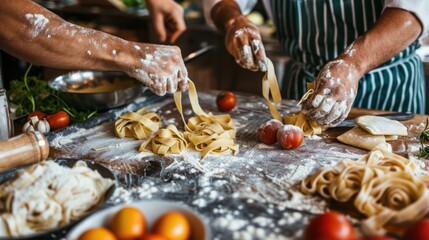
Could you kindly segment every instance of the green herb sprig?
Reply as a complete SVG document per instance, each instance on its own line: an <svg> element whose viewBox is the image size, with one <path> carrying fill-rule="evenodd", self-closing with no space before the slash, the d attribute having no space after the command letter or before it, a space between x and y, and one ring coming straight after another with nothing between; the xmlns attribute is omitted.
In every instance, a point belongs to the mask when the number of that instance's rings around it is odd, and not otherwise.
<svg viewBox="0 0 429 240"><path fill-rule="evenodd" d="M425 143L429 141L429 119L426 119L426 125L424 130L420 133L418 137L421 145L419 152L419 157L424 157L422 158L428 159L429 157L429 146Z"/></svg>
<svg viewBox="0 0 429 240"><path fill-rule="evenodd" d="M60 110L63 110L69 114L72 123L86 120L97 114L97 111L80 111L70 106L61 99L58 92L48 87L47 81L46 81L37 76L28 76L32 66L30 64L24 75L23 79L12 81L8 96L9 96L9 101L17 105L16 116L25 116L34 111L42 111L48 114L54 113Z"/></svg>

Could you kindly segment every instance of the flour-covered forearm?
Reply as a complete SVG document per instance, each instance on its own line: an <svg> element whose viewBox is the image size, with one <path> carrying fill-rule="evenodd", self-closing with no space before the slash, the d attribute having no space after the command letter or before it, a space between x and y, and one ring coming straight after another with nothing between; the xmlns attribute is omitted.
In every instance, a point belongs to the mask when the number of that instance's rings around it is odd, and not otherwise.
<svg viewBox="0 0 429 240"><path fill-rule="evenodd" d="M172 93L179 89L183 91L187 89L187 71L182 59L180 49L174 46L158 45L131 42L103 32L79 26L65 21L53 13L29 0L16 0L12 1L4 1L0 11L0 41L1 49L23 60L40 65L64 69L82 69L95 70L122 71L144 83L154 92L159 95L167 93Z"/></svg>

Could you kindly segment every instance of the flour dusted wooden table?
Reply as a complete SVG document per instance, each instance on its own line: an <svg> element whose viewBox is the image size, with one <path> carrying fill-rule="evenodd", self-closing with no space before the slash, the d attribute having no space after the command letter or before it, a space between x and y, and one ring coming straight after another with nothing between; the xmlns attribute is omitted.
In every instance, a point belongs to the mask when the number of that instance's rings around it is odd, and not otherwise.
<svg viewBox="0 0 429 240"><path fill-rule="evenodd" d="M238 94L238 105L230 113L236 124L237 130L237 142L240 146L240 152L236 155L209 156L200 163L200 154L189 150L180 155L159 156L137 150L142 141L131 139L119 139L114 136L114 122L119 115L145 107L150 111L155 111L161 116L164 126L169 123L177 125L180 130L184 128L171 97L160 98L155 96L142 98L127 106L104 113L87 122L75 125L49 135L51 150L50 157L89 159L102 164L114 170L121 186L109 204L116 204L141 199L162 199L180 202L189 206L201 214L210 228L212 239L298 239L308 219L324 210L328 204L319 197L302 195L298 189L298 183L317 168L324 166L331 166L343 159L357 159L367 151L341 144L335 140L336 136L347 130L343 128L330 129L319 137L306 138L300 148L293 150L283 150L277 145L270 146L259 143L256 138L256 127L271 118L264 100L259 96ZM405 123L409 129L410 136L392 142L395 151L402 155L407 155L418 150L416 135L424 127L426 116L420 115ZM200 92L200 104L204 110L218 114L215 103L217 92ZM297 112L299 108L296 101L284 101L280 107L282 114ZM377 114L381 112L358 109L354 109L350 115L354 117L364 114ZM184 110L186 119L192 116L189 103L184 96Z"/></svg>

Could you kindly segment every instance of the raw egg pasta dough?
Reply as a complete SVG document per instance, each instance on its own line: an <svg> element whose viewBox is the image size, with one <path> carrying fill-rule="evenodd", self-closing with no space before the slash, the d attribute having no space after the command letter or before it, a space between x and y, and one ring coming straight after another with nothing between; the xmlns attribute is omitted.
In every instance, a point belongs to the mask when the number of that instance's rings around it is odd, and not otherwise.
<svg viewBox="0 0 429 240"><path fill-rule="evenodd" d="M196 150L201 152L203 160L208 154L223 154L231 152L235 155L239 150L239 145L235 143L236 132L233 121L229 114L219 115L208 114L203 111L199 104L197 91L193 82L189 80L189 96L192 109L197 116L189 119L187 124L183 115L183 110L181 100L182 93L177 91L174 95L175 103L184 123L186 131L184 133L191 146L193 146Z"/></svg>
<svg viewBox="0 0 429 240"><path fill-rule="evenodd" d="M345 202L352 201L357 210L369 218L362 221L362 229L364 233L371 235L383 235L386 231L384 228L387 224L392 225L401 226L408 225L421 219L429 212L429 192L427 188L429 183L427 176L415 176L416 166L414 162L393 153L388 148L380 146L391 146L387 144L381 144L358 161L345 160L340 162L335 167L327 167L319 169L316 173L303 180L301 186L301 191L306 194L318 194L327 199L333 199L339 202Z"/></svg>
<svg viewBox="0 0 429 240"><path fill-rule="evenodd" d="M182 96L181 92L174 93L174 101L184 123L185 130L182 134L174 125L168 125L167 128L160 129L162 125L160 117L155 113L151 113L144 109L139 110L137 113L132 112L122 115L115 123L115 132L118 137L132 137L138 139L148 139L139 147L139 151L147 151L149 144L152 152L156 154L163 155L168 153L179 154L185 150L190 146L201 153L203 159L209 154L223 154L229 152L236 154L239 149L239 145L235 143L236 132L234 128L234 124L229 114L219 115L208 114L204 112L199 104L197 91L192 81L189 81L189 96L192 109L197 116L190 118L187 123L183 115L183 109L181 100Z"/></svg>
<svg viewBox="0 0 429 240"><path fill-rule="evenodd" d="M149 112L144 108L134 112L130 112L120 116L118 120L115 123L115 134L120 138L125 138L125 137L138 139L141 140L149 138L154 134L160 129L162 125L160 117L155 113Z"/></svg>
<svg viewBox="0 0 429 240"><path fill-rule="evenodd" d="M152 148L152 152L162 155L166 155L168 153L179 154L185 150L189 146L182 132L179 131L175 126L170 124L165 129L160 129L155 137L145 142L140 146L139 151L146 151L147 144L151 143Z"/></svg>
<svg viewBox="0 0 429 240"><path fill-rule="evenodd" d="M15 179L0 185L0 237L21 236L51 230L62 226L87 214L89 210L102 201L108 188L114 184L113 180L103 178L99 173L88 168L85 162L79 161L71 168L63 167L52 161L46 161L32 166L27 169L19 171Z"/></svg>
<svg viewBox="0 0 429 240"><path fill-rule="evenodd" d="M305 116L301 111L292 115L286 116L282 119L280 114L276 108L276 105L281 103L282 99L279 88L273 65L270 59L268 59L268 70L264 76L262 80L262 93L267 102L272 117L280 121L284 120L283 121L284 124L291 124L296 126L302 129L305 136L309 136L314 135L321 134L324 129L315 121L311 121L307 120ZM314 93L314 82L307 84L308 91L301 99L299 103L301 103L306 100ZM270 94L272 97L273 101L270 100Z"/></svg>

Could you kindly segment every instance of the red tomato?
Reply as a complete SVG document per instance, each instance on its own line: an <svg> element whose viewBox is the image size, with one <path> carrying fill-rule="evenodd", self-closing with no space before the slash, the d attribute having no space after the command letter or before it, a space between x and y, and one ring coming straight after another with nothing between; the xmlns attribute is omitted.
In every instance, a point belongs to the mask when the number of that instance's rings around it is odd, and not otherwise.
<svg viewBox="0 0 429 240"><path fill-rule="evenodd" d="M30 121L31 119L31 117L37 116L39 120L40 120L46 117L46 114L44 112L40 111L36 111L32 112L28 115L27 120Z"/></svg>
<svg viewBox="0 0 429 240"><path fill-rule="evenodd" d="M220 111L227 112L231 110L236 106L237 100L235 95L234 94L234 93L228 91L226 92L220 93L217 97L216 102L217 106Z"/></svg>
<svg viewBox="0 0 429 240"><path fill-rule="evenodd" d="M163 236L156 234L146 234L139 240L169 240Z"/></svg>
<svg viewBox="0 0 429 240"><path fill-rule="evenodd" d="M309 224L305 229L304 234L304 240L356 240L356 235L355 231L349 221L342 215L336 212L326 212L328 213L321 214L312 219Z"/></svg>
<svg viewBox="0 0 429 240"><path fill-rule="evenodd" d="M367 237L358 238L361 240L395 240L395 239L390 237L384 236L365 236Z"/></svg>
<svg viewBox="0 0 429 240"><path fill-rule="evenodd" d="M291 125L288 124L283 126L277 131L277 140L280 146L284 149L293 149L299 147L302 143L304 138L304 134L302 130L298 127Z"/></svg>
<svg viewBox="0 0 429 240"><path fill-rule="evenodd" d="M51 114L46 117L46 119L50 125L50 127L53 131L54 130L65 127L69 124L70 120L70 118L68 114L64 111L61 110L54 114Z"/></svg>
<svg viewBox="0 0 429 240"><path fill-rule="evenodd" d="M404 237L405 240L425 240L429 239L429 219L423 219L421 220L412 226L405 232Z"/></svg>

